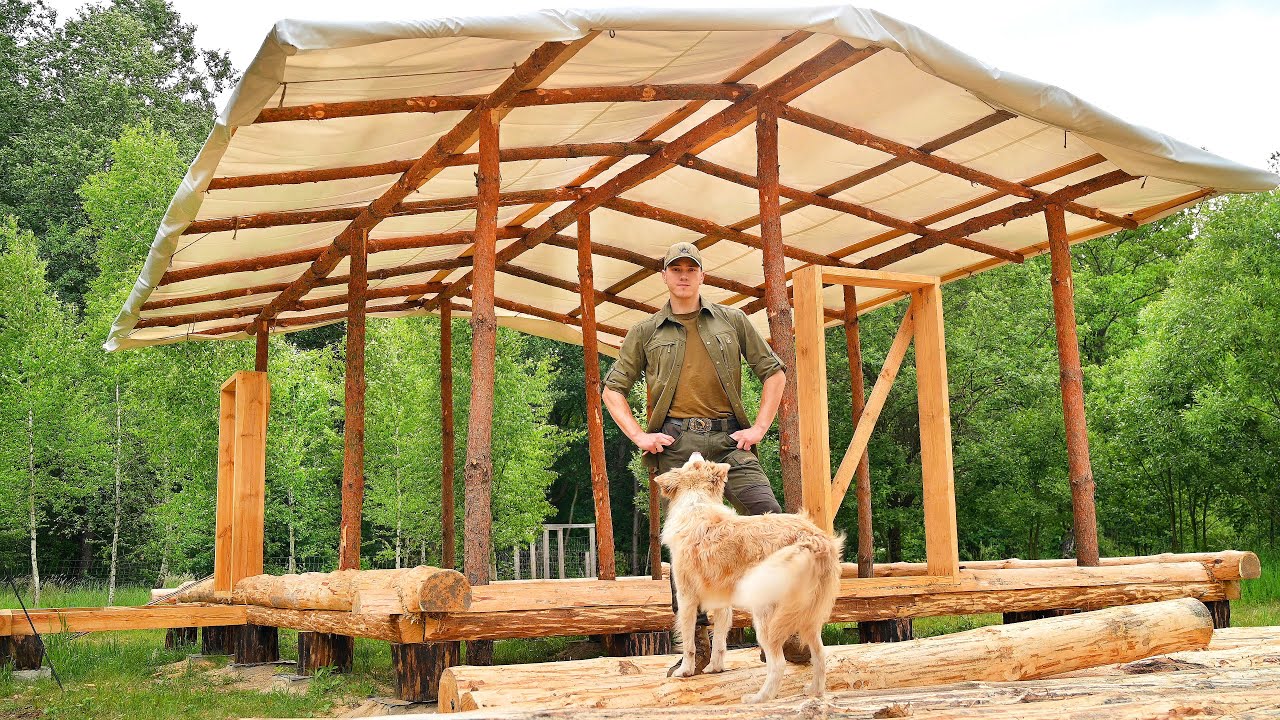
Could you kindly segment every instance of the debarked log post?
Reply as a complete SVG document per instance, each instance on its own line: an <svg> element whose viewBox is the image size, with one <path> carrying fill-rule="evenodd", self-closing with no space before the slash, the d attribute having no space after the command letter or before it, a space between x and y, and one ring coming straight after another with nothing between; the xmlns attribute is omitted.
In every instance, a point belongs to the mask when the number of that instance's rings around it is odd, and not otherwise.
<svg viewBox="0 0 1280 720"><path fill-rule="evenodd" d="M329 633L304 631L298 633L297 670L298 675L312 675L321 668L328 667L338 672L350 673L353 667L354 637Z"/></svg>
<svg viewBox="0 0 1280 720"><path fill-rule="evenodd" d="M1173 601L1109 609L1005 626L999 625L893 645L849 645L828 648L827 690L834 691L916 687L971 681L1005 681L1028 680L1161 654L1207 648L1212 634L1212 620L1203 604L1191 598ZM687 705L737 704L745 694L758 690L766 674L755 649L729 652L726 672L681 679L665 679L663 670L672 657L603 659L488 668L460 667L448 671L440 683L440 711L526 707L654 708ZM810 679L809 671L789 672L783 681L780 699L801 695Z"/></svg>
<svg viewBox="0 0 1280 720"><path fill-rule="evenodd" d="M424 702L436 700L441 677L446 669L456 666L460 659L461 642L391 644L392 665L395 676L396 695L398 699L413 702Z"/></svg>

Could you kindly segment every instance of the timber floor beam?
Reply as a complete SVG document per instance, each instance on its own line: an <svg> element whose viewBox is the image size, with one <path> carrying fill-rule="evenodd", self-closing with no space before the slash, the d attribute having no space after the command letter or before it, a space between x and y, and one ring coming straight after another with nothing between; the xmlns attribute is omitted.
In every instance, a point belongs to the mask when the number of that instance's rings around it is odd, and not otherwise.
<svg viewBox="0 0 1280 720"><path fill-rule="evenodd" d="M21 610L0 610L0 635L30 635L32 622L39 633L85 632L244 625L248 615L245 607L229 605L176 605L162 606L33 609L29 611L31 624Z"/></svg>

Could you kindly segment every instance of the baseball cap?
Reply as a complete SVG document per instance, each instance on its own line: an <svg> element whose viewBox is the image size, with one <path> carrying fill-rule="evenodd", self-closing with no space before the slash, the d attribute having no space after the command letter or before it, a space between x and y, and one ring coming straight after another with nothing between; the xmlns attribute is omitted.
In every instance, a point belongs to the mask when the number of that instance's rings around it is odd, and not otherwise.
<svg viewBox="0 0 1280 720"><path fill-rule="evenodd" d="M667 252L663 264L664 269L677 259L684 258L688 258L692 260L702 269L703 265L699 250L694 244L687 242L679 242L672 245Z"/></svg>

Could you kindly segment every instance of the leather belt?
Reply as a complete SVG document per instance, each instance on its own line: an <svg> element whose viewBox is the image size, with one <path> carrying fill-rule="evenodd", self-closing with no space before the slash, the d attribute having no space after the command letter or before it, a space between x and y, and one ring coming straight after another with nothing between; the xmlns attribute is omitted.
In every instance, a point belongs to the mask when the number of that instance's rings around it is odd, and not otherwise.
<svg viewBox="0 0 1280 720"><path fill-rule="evenodd" d="M687 418L673 419L669 418L663 423L663 428L671 427L680 432L688 431L701 434L705 434L713 432L732 432L742 429L736 418Z"/></svg>

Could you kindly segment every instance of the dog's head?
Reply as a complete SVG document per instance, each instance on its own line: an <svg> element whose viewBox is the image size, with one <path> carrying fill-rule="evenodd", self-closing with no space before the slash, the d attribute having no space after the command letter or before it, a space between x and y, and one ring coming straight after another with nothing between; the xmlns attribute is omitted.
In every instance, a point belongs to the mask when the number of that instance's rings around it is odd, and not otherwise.
<svg viewBox="0 0 1280 720"><path fill-rule="evenodd" d="M654 479L662 495L672 500L684 491L697 491L707 494L716 499L722 499L730 465L725 463L715 463L707 461L698 453L694 453L682 467L662 474Z"/></svg>

